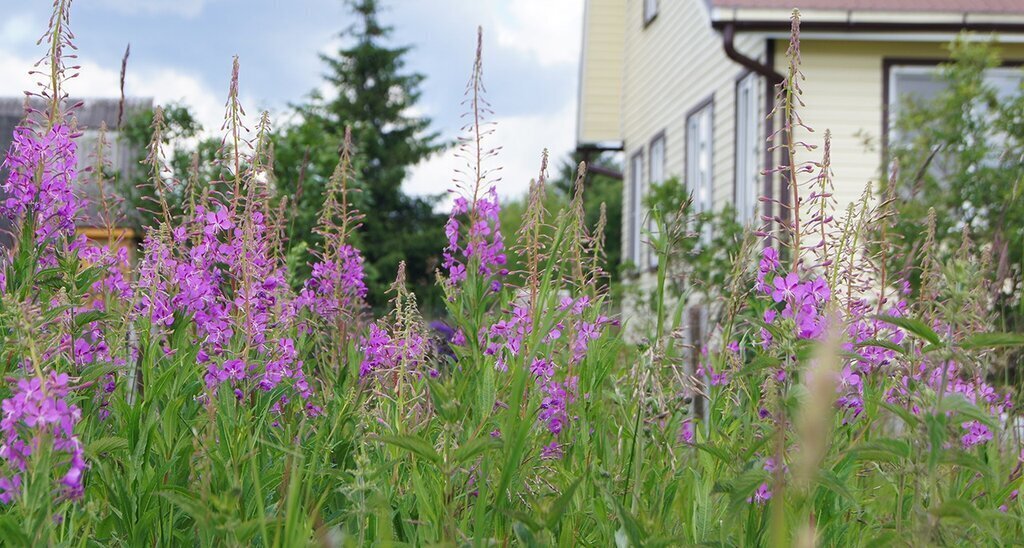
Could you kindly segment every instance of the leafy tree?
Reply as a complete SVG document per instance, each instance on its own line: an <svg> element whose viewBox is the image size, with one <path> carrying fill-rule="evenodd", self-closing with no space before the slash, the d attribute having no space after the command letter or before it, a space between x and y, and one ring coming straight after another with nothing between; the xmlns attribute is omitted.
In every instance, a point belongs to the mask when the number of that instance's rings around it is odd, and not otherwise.
<svg viewBox="0 0 1024 548"><path fill-rule="evenodd" d="M584 204L587 226L592 231L596 228L600 216L601 204L605 205L606 224L604 232L607 270L615 277L621 264L621 239L623 188L621 176L614 176L613 173L621 173L621 167L612 154L606 153L594 158L585 158L578 154L564 158L557 168L557 174L552 184L568 200L571 196L580 161L587 160L588 170L584 186Z"/></svg>
<svg viewBox="0 0 1024 548"><path fill-rule="evenodd" d="M207 138L192 146L185 146L185 142L197 138L202 132L202 127L186 105L171 104L162 108L163 121L160 136L160 143L171 178L179 183L169 188L171 192L166 198L174 213L179 213L185 183L189 178L194 165L203 167L211 165L217 151L219 142ZM150 183L151 171L141 166L127 174L110 173L110 179L114 180L118 194L124 201L125 222L135 228L151 227L156 224L153 213L155 205L155 191ZM145 109L134 112L126 118L117 138L121 140L134 155L133 164L138 165L146 159L154 133L155 109Z"/></svg>
<svg viewBox="0 0 1024 548"><path fill-rule="evenodd" d="M386 302L386 292L402 259L406 262L408 278L429 310L441 302L432 277L443 242L444 218L433 210L438 198L413 197L403 193L401 187L410 167L443 148L429 118L412 115L412 111L420 97L423 74L405 71L405 57L411 47L386 45L392 29L379 23L377 0L348 0L348 4L359 21L341 34L345 44L333 55L321 56L327 68L325 78L330 87L330 93L313 92L307 102L294 108L299 121L275 135L275 173L278 187L293 203L289 232L291 255L318 248L320 243L313 230L322 201L325 185L335 167L346 126L351 126L357 183L362 191L356 202L366 219L357 236L366 255L370 303L379 306ZM305 269L305 261L295 261Z"/></svg>
<svg viewBox="0 0 1024 548"><path fill-rule="evenodd" d="M939 67L944 89L931 99L907 98L900 111L889 153L898 167L894 188L899 216L894 223L909 251L904 255L917 263L891 265L910 273L914 285L919 286L923 260L945 265L963 244L965 229L972 241L990 247L999 279L992 295L1008 331L1024 329L1024 311L1020 297L1022 262L1024 251L1024 203L1021 199L1021 184L1024 177L1024 91L1019 87L1008 96L999 92L986 75L1001 63L999 47L993 43L974 43L961 36L950 45L951 61ZM927 238L928 211L934 208L934 243Z"/></svg>

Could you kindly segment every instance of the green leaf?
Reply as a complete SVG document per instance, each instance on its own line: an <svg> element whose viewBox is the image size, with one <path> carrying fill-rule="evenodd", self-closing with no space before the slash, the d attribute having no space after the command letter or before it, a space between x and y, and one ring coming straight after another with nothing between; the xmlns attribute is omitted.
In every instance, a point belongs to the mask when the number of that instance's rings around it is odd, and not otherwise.
<svg viewBox="0 0 1024 548"><path fill-rule="evenodd" d="M617 498L613 498L616 510L622 524L622 528L631 545L636 546L644 546L647 535L635 517L627 510L623 506Z"/></svg>
<svg viewBox="0 0 1024 548"><path fill-rule="evenodd" d="M831 470L825 469L821 469L818 473L817 480L818 484L828 489L837 495L844 498L855 507L859 509L859 502L843 481Z"/></svg>
<svg viewBox="0 0 1024 548"><path fill-rule="evenodd" d="M918 319L885 315L878 315L876 318L886 323L899 327L917 336L917 337L935 345L941 345L941 340L938 334L925 323Z"/></svg>
<svg viewBox="0 0 1024 548"><path fill-rule="evenodd" d="M946 451L941 460L942 464L954 465L970 469L981 474L986 477L992 477L992 472L991 468L976 456L966 452L958 450Z"/></svg>
<svg viewBox="0 0 1024 548"><path fill-rule="evenodd" d="M910 446L906 441L888 438L883 438L863 443L858 445L851 450L851 456L856 460L862 460L883 461L895 463L910 458L911 454L911 450Z"/></svg>
<svg viewBox="0 0 1024 548"><path fill-rule="evenodd" d="M408 435L397 436L393 435L385 435L378 438L383 442L407 450L419 456L436 464L440 464L442 459L431 444L421 438Z"/></svg>
<svg viewBox="0 0 1024 548"><path fill-rule="evenodd" d="M855 347L859 348L866 347L877 347L892 350L901 354L905 355L908 351L902 346L883 339L870 339L855 344Z"/></svg>
<svg viewBox="0 0 1024 548"><path fill-rule="evenodd" d="M939 415L931 414L925 416L925 422L930 444L929 459L929 469L933 471L940 461L944 450L943 445L946 435L946 430L947 422L945 414L940 413Z"/></svg>
<svg viewBox="0 0 1024 548"><path fill-rule="evenodd" d="M976 333L965 338L959 345L965 349L984 349L1004 347L1009 347L1024 346L1024 334L1020 333Z"/></svg>
<svg viewBox="0 0 1024 548"><path fill-rule="evenodd" d="M491 437L488 433L483 436L478 437L460 446L453 454L453 459L455 463L464 463L485 452L499 448L503 445L500 439Z"/></svg>
<svg viewBox="0 0 1024 548"><path fill-rule="evenodd" d="M501 513L510 518L525 525L534 531L538 531L543 528L542 524L537 521L534 517L524 512L508 509L498 509Z"/></svg>
<svg viewBox="0 0 1024 548"><path fill-rule="evenodd" d="M742 368L741 374L744 375L754 373L767 368L777 367L782 361L778 358L765 354L757 354L751 361Z"/></svg>
<svg viewBox="0 0 1024 548"><path fill-rule="evenodd" d="M538 547L541 545L537 540L528 526L521 522L518 521L513 524L513 530L519 542L523 545L529 547Z"/></svg>
<svg viewBox="0 0 1024 548"><path fill-rule="evenodd" d="M559 522L571 502L575 492L583 479L583 475L574 481L570 486L566 488L558 498L554 502L548 512L546 523L547 529L553 529L555 525Z"/></svg>
<svg viewBox="0 0 1024 548"><path fill-rule="evenodd" d="M158 492L161 497L166 499L195 520L198 524L203 525L207 524L208 520L212 513L212 509L201 503L195 494L182 487L168 487Z"/></svg>
<svg viewBox="0 0 1024 548"><path fill-rule="evenodd" d="M705 452L713 456L727 465L735 464L735 459L725 451L717 447L707 444L700 443L692 445L697 449Z"/></svg>
<svg viewBox="0 0 1024 548"><path fill-rule="evenodd" d="M94 458L105 454L118 452L128 450L129 444L127 440L121 437L109 436L90 442L86 448L87 455Z"/></svg>
<svg viewBox="0 0 1024 548"><path fill-rule="evenodd" d="M457 416L457 405L448 388L441 383L433 379L428 377L427 380L430 395L435 408L443 419L450 422L455 420Z"/></svg>
<svg viewBox="0 0 1024 548"><path fill-rule="evenodd" d="M942 502L940 505L931 510L932 514L939 518L954 517L964 519L971 522L978 523L980 526L981 517L977 508L968 501L960 499L951 499Z"/></svg>
<svg viewBox="0 0 1024 548"><path fill-rule="evenodd" d="M912 428L915 428L921 424L921 419L905 408L882 401L883 402L878 402L878 405L901 418L906 424Z"/></svg>
<svg viewBox="0 0 1024 548"><path fill-rule="evenodd" d="M940 412L954 413L962 416L982 423L992 428L998 428L992 415L984 411L974 404L970 402L960 394L950 394L944 397L939 408Z"/></svg>
<svg viewBox="0 0 1024 548"><path fill-rule="evenodd" d="M93 322L105 320L110 316L106 311L92 310L75 315L74 320L74 326L76 331L80 329L81 327Z"/></svg>
<svg viewBox="0 0 1024 548"><path fill-rule="evenodd" d="M20 527L17 517L11 514L0 516L0 538L4 538L5 544L21 546L30 546L33 544Z"/></svg>

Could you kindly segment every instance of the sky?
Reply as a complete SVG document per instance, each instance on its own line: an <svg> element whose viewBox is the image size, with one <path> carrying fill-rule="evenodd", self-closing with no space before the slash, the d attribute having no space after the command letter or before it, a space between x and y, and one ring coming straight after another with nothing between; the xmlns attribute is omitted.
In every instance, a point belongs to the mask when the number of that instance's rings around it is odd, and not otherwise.
<svg viewBox="0 0 1024 548"><path fill-rule="evenodd" d="M322 84L323 67L318 54L334 52L341 43L338 34L354 22L342 0L76 0L71 7L71 24L81 68L79 77L67 82L66 89L75 97L117 97L121 58L127 44L131 44L125 95L152 98L159 104L182 102L189 105L208 131L220 129L233 56L240 56L240 96L253 124L262 110L270 110L278 126L288 121L288 105L298 102ZM501 167L500 195L521 196L538 170L541 152L547 147L554 159L562 158L573 148L583 8L583 0L382 0L381 22L394 27L390 44L414 46L407 58L407 69L426 75L418 111L433 119L435 129L452 141L459 133L464 112L463 95L473 60L477 25L484 30L484 80L496 127L490 146L502 147L496 162ZM35 43L45 30L51 6L51 0L0 0L0 96L18 96L36 85L28 72L45 51ZM414 194L439 194L448 189L460 162L451 151L425 161L412 170L404 188Z"/></svg>

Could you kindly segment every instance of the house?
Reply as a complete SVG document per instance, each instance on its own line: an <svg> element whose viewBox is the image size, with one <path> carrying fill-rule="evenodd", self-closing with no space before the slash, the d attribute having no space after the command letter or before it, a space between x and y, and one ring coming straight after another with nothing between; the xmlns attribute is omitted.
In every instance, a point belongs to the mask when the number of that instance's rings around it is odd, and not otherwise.
<svg viewBox="0 0 1024 548"><path fill-rule="evenodd" d="M1006 64L991 72L991 82L1008 90L1020 85L1024 46L1024 0L586 0L580 76L577 145L579 152L622 151L624 162L623 256L642 274L657 263L642 237L646 214L641 200L652 183L677 176L693 195L697 210L719 209L732 203L743 221L754 222L763 214L778 214L759 196L784 197L779 178L760 174L782 162L768 151L767 136L779 127L779 120L765 119L774 103L774 87L785 71L792 7L801 8L801 53L805 107L799 113L816 134L796 136L819 146L825 129L832 130L832 165L839 209L858 197L868 181L878 181L890 127L903 97L909 93L926 96L941 88L935 67L949 55L944 47L962 31L975 31L979 40L997 34Z"/></svg>
<svg viewBox="0 0 1024 548"><path fill-rule="evenodd" d="M97 98L80 100L68 99L67 104L81 104L73 112L75 123L81 135L76 139L78 158L78 169L79 177L75 187L79 196L85 199L85 204L77 219L79 234L84 234L91 240L101 245L116 241L128 246L130 253L134 253L137 236L133 229L119 225L108 231L101 210L98 189L87 170L94 167L101 126L107 127L105 140L107 144L104 154L108 167L124 177L130 177L139 167L136 162L142 153L118 137L119 118L123 121L134 114L152 108L152 99L127 99L122 106L120 99ZM25 117L25 98L0 98L0 154L5 155L11 145L13 129L22 123ZM11 246L10 233L11 229L6 219L0 219L0 248ZM0 179L6 179L6 172L0 169ZM115 217L123 217L122 212L115 212ZM0 188L0 200L3 193Z"/></svg>

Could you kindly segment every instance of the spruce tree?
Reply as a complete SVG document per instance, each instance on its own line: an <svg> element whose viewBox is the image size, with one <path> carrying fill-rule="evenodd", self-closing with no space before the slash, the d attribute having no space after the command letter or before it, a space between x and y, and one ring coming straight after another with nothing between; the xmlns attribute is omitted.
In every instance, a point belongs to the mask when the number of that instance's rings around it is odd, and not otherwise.
<svg viewBox="0 0 1024 548"><path fill-rule="evenodd" d="M407 71L405 58L411 47L388 45L391 28L379 23L379 3L375 0L347 0L348 5L358 21L341 34L343 44L335 54L320 56L328 69L324 76L331 90L327 93L313 92L306 103L295 107L299 122L280 131L275 140L275 174L283 195L292 200L288 228L293 264L303 271L310 250L320 246L313 230L323 198L323 189L337 161L346 126L352 127L358 187L362 190L356 203L366 217L357 237L367 259L367 273L371 304L380 306L386 302L385 293L402 259L407 263L408 279L428 306L438 299L432 276L443 244L443 217L433 211L438 198L409 197L400 189L410 167L443 148L429 118L412 115L412 108L420 98L423 74Z"/></svg>

